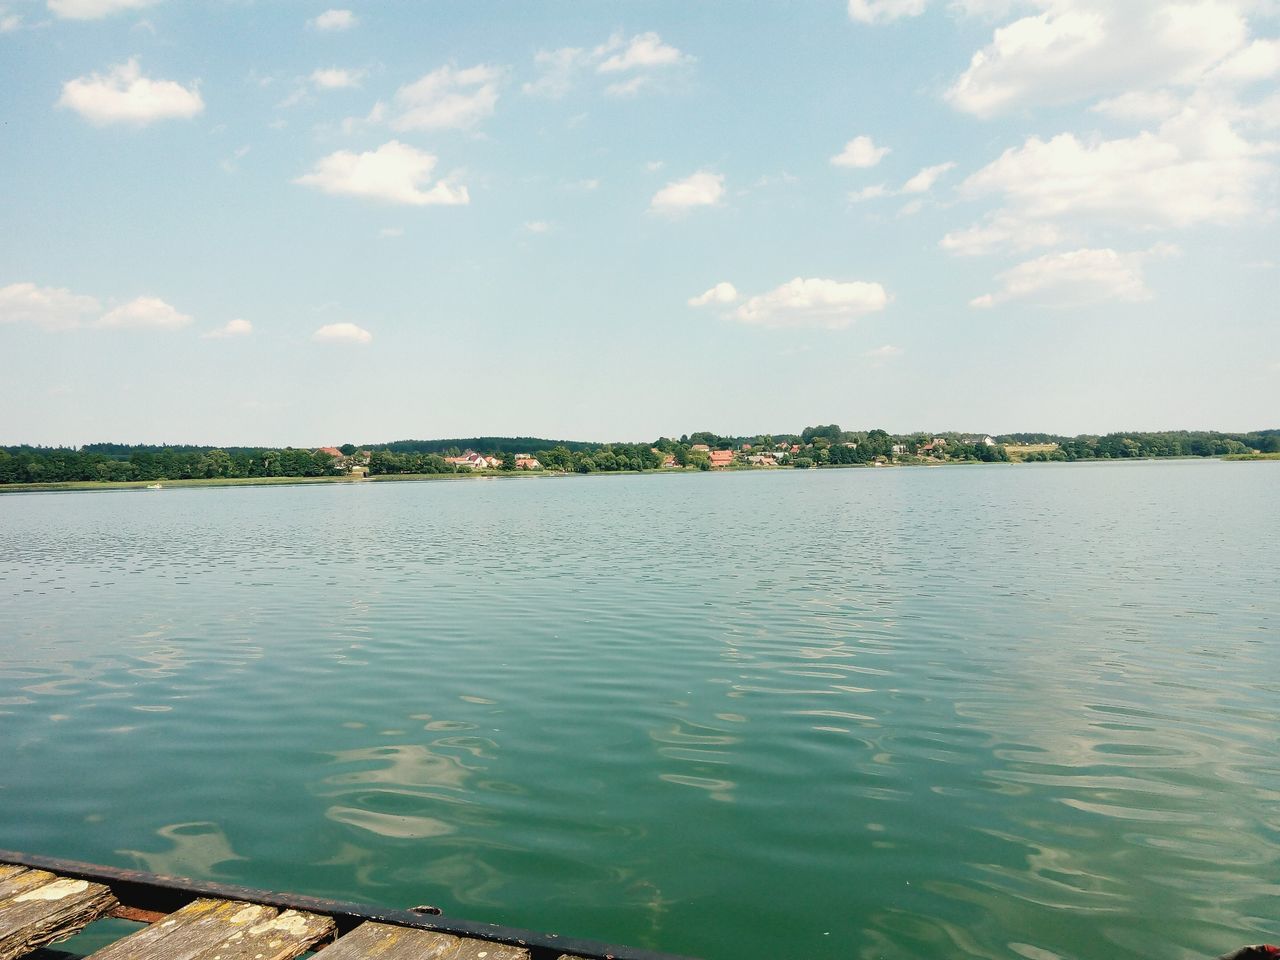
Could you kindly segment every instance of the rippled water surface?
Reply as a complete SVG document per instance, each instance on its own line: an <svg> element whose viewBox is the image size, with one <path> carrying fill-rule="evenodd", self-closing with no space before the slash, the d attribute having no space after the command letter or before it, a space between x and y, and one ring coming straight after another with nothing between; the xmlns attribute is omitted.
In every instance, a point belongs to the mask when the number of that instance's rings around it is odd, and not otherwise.
<svg viewBox="0 0 1280 960"><path fill-rule="evenodd" d="M1280 934L1280 465L1169 462L195 489L0 496L0 847L394 906L433 903L458 916L719 958L934 957L1195 958Z"/></svg>

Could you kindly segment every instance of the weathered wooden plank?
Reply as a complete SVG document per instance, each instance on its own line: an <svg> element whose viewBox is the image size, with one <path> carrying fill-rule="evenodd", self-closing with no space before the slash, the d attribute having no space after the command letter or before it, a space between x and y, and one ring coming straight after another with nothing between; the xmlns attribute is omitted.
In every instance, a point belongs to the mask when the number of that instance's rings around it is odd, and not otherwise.
<svg viewBox="0 0 1280 960"><path fill-rule="evenodd" d="M526 949L485 941L458 937L438 932L371 922L366 922L339 939L320 953L321 960L529 960L529 953Z"/></svg>
<svg viewBox="0 0 1280 960"><path fill-rule="evenodd" d="M457 941L454 953L448 955L450 960L529 960L530 954L526 949L498 943L467 938L448 937ZM439 936L447 937L450 935L440 934Z"/></svg>
<svg viewBox="0 0 1280 960"><path fill-rule="evenodd" d="M57 878L55 874L41 870L25 869L0 878L0 900L4 900L30 889L49 883Z"/></svg>
<svg viewBox="0 0 1280 960"><path fill-rule="evenodd" d="M332 938L337 926L331 918L298 911L287 910L272 918L263 920L248 927L238 927L224 940L214 947L195 955L191 960L292 960L322 940Z"/></svg>
<svg viewBox="0 0 1280 960"><path fill-rule="evenodd" d="M242 933L255 925L275 918L278 912L272 907L241 902L197 899L169 916L92 954L89 960L187 960L216 954L216 949L236 933Z"/></svg>
<svg viewBox="0 0 1280 960"><path fill-rule="evenodd" d="M46 945L68 937L111 909L117 901L106 886L77 879L59 878L16 894L0 901L0 960L11 960Z"/></svg>

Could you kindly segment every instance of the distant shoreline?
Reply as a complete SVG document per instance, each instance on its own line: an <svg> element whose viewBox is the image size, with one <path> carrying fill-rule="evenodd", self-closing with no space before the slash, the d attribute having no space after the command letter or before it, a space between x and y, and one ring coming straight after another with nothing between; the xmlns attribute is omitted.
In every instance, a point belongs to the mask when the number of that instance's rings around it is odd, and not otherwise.
<svg viewBox="0 0 1280 960"><path fill-rule="evenodd" d="M145 490L160 485L161 489L200 487L225 487L402 482L524 479L528 480L620 476L687 476L711 474L778 472L804 472L782 467L736 467L729 469L707 471L688 469L631 470L585 473L550 471L479 471L451 474L385 474L368 477L345 475L310 477L201 478L155 481L70 481L0 485L0 493L65 492ZM1044 461L1060 465L1075 463L1124 463L1170 461L1220 461L1225 462L1280 461L1280 453L1258 453L1203 457L1191 456L1131 458L1095 458L1070 461ZM981 465L982 461L957 461L950 463L906 463L884 464L881 468L966 466ZM812 467L815 471L873 468L871 464L832 464ZM997 464L1004 466L1023 465L1020 460Z"/></svg>

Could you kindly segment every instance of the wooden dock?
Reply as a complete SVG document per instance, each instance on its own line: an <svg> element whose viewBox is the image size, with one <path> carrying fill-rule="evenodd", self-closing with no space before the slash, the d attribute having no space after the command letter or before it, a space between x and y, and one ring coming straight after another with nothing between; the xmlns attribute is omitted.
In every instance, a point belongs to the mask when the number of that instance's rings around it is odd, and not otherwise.
<svg viewBox="0 0 1280 960"><path fill-rule="evenodd" d="M110 917L140 922L146 926L94 952L85 960L293 960L310 950L321 953L319 960L688 960L672 955L447 918L430 908L386 910L292 894L284 894L163 876L0 850L0 960L14 960L70 937L100 919Z"/></svg>

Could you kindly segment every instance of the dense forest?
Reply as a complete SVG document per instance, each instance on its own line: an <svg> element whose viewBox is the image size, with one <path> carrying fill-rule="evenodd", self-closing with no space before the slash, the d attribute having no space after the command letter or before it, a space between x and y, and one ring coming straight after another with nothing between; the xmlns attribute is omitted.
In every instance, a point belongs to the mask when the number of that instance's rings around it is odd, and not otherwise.
<svg viewBox="0 0 1280 960"><path fill-rule="evenodd" d="M1008 447L1015 448L1015 459L1072 461L1101 459L1220 456L1234 454L1280 452L1280 429L1231 434L1207 431L1131 432L1071 437L1039 433L1014 433L993 438L954 433L893 435L884 430L850 431L833 424L807 427L799 433L734 436L702 431L647 443L599 443L521 438L485 437L341 445L340 456L312 449L94 443L79 447L0 446L0 484L100 481L144 481L228 478L314 477L340 475L359 465L375 475L459 473L470 469L448 461L467 450L499 458L502 469L515 470L517 454L537 458L543 470L581 473L654 470L669 465L699 469L711 468L711 451L734 451L733 467L749 467L748 455L764 456L767 463L800 468L898 462L1009 461ZM1033 445L1044 449L1018 451Z"/></svg>
<svg viewBox="0 0 1280 960"><path fill-rule="evenodd" d="M1086 435L1071 437L1034 433L1001 435L995 439L1002 444L1056 445L1058 450L1031 452L1023 458L1028 461L1047 460L1069 461L1099 459L1182 457L1212 457L1253 452L1270 453L1280 452L1280 430L1263 430L1247 433L1223 433L1199 431L1175 431L1140 433L1116 433L1102 436Z"/></svg>

